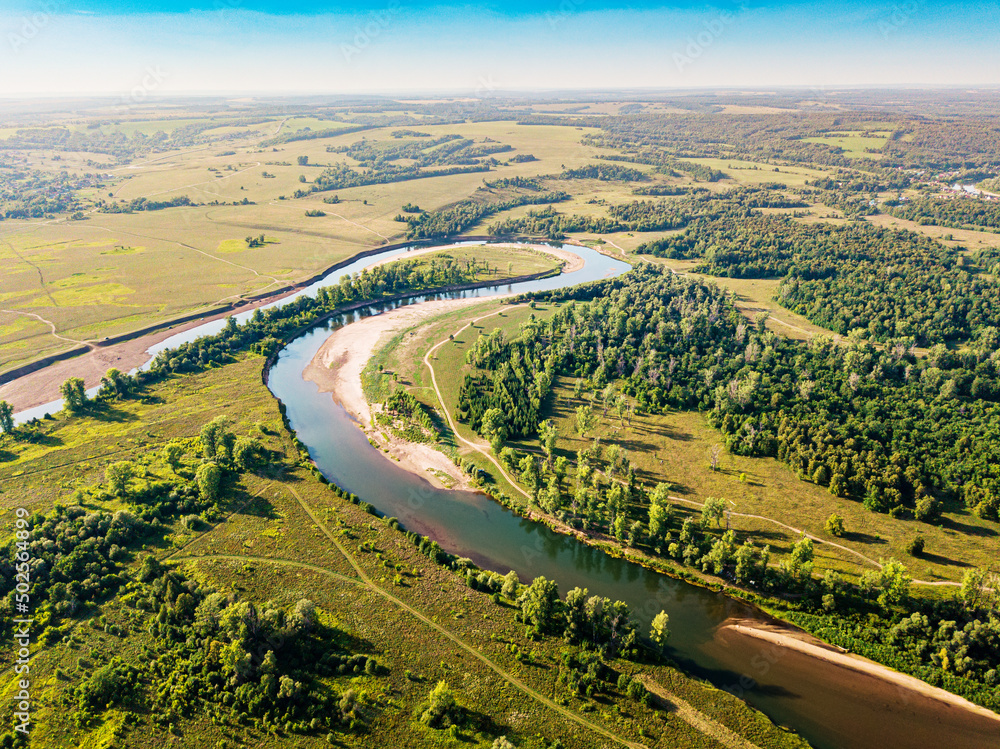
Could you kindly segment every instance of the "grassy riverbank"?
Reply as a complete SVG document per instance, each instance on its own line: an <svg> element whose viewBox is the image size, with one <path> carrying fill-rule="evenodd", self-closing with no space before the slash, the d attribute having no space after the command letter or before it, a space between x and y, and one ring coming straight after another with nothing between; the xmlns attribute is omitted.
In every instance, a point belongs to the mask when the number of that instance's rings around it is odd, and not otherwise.
<svg viewBox="0 0 1000 749"><path fill-rule="evenodd" d="M527 640L510 604L470 590L463 577L432 562L399 532L338 496L316 479L283 424L278 405L258 379L263 358L248 355L235 363L169 379L146 389L139 400L116 401L88 415L44 421L34 443L17 443L0 469L5 508L25 506L33 513L48 514L57 502L70 506L83 501L84 512L118 511L129 504L91 491L104 481L108 466L126 457L135 464L136 481L153 482L191 474L198 460L200 427L215 417L225 416L232 433L253 435L271 455L267 466L256 473L241 473L225 485L224 515L192 531L180 518L166 517L155 535L129 549L126 577L145 553L175 561L192 580L249 600L287 605L306 596L320 608L324 620L351 650L375 658L389 670L384 676L340 676L328 681L328 688L361 694L361 726L336 736L343 745L488 745L505 734L519 746L547 746L541 737L572 747L594 746L593 724L623 739L650 746L715 747L718 742L667 708L637 704L613 688L594 699L577 699L559 685L561 640ZM145 746L168 739L175 745L322 746L326 738L246 723L219 705L212 715L178 709L164 725L141 707L142 699L99 711L97 724L79 727L64 702L99 666L115 656L136 664L157 644L135 599L111 597L49 622L64 634L33 649L32 678L38 701L33 746L97 746L109 740L120 746ZM707 726L724 725L762 747L792 747L800 744L739 701L693 681L668 667L615 661L613 669L647 675L704 717ZM432 686L443 678L454 691L466 717L454 737L424 726L416 717ZM162 449L169 441L183 445L186 453L176 471L163 462ZM539 702L536 693L580 717L583 725ZM398 607L410 607L435 624L424 624ZM10 669L4 673L5 693L16 682Z"/></svg>

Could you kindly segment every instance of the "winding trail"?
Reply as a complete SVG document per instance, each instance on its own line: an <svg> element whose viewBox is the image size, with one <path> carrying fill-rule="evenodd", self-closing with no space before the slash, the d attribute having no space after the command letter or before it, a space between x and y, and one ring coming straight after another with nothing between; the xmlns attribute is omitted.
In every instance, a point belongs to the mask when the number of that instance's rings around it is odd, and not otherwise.
<svg viewBox="0 0 1000 749"><path fill-rule="evenodd" d="M257 292L275 285L279 285L283 282L272 276L258 272L253 268L246 266L224 259L193 246L176 240L153 236L117 229L112 230L94 223L93 227L109 233L117 233L147 239L169 242L198 253L209 258L249 272L261 279L271 279L272 283L268 284L257 291ZM230 295L227 299L235 295Z"/></svg>
<svg viewBox="0 0 1000 749"><path fill-rule="evenodd" d="M486 457L501 473L513 488L530 500L531 495L521 487L516 481L493 456L488 446L484 443L471 441L460 435L447 405L438 385L434 368L431 362L432 355L441 347L472 325L480 321L517 307L513 306L471 320L448 337L441 340L426 352L423 361L431 375L432 384L441 407L456 439ZM774 524L797 535L804 536L817 543L825 544L853 555L881 570L883 564L849 547L830 541L766 516L729 511L731 516L758 520ZM913 579L912 584L935 587L961 587L960 583L952 581L929 581ZM702 508L704 503L669 495L670 500Z"/></svg>
<svg viewBox="0 0 1000 749"><path fill-rule="evenodd" d="M216 560L239 562L258 562L293 568L298 568L333 577L341 581L354 585L365 586L361 580L340 574L319 566L293 560L281 558L253 556L249 555L227 555L223 554L195 555L176 555L169 557L170 561L177 562L192 562Z"/></svg>
<svg viewBox="0 0 1000 749"><path fill-rule="evenodd" d="M512 305L483 316L472 319L448 337L443 339L428 350L423 359L424 364L430 371L433 388L450 427L456 439L486 457L501 473L514 489L530 500L531 496L510 476L504 468L493 456L485 443L470 441L460 434L438 385L434 368L431 362L432 355L443 345L477 322L526 305Z"/></svg>
<svg viewBox="0 0 1000 749"><path fill-rule="evenodd" d="M58 334L56 325L51 321L35 313L6 309L0 309L1 312L34 318L50 327L52 336L60 340L67 342L85 346L91 351L93 347L89 342L66 337Z"/></svg>
<svg viewBox="0 0 1000 749"><path fill-rule="evenodd" d="M823 544L842 550L855 556L879 569L883 569L883 564L847 546L819 537L804 530L786 524L775 519L760 515L727 511L730 516L759 520L773 524L818 543ZM928 581L913 579L911 583L926 586L938 586L961 587L961 583L950 581ZM672 496L667 496L670 500L690 505L699 508L703 507L704 503Z"/></svg>
<svg viewBox="0 0 1000 749"><path fill-rule="evenodd" d="M178 562L197 562L203 560L218 560L239 562L250 561L307 570L333 577L347 583L364 587L392 603L437 632L474 657L520 691L571 721L629 749L649 749L646 745L628 740L559 705L532 688L456 635L388 591L377 585L296 490L292 485L281 484L293 497L312 522L336 548L357 574L356 579L316 565L282 558L273 558L245 555L228 555L222 554L198 555L174 553L163 559ZM186 547L203 538L226 522L225 520L193 539ZM264 491L263 487L253 495L257 496Z"/></svg>
<svg viewBox="0 0 1000 749"><path fill-rule="evenodd" d="M40 267L26 258L14 248L12 244L5 240L0 240L19 260L35 270L39 278L39 283L42 290L50 300L54 306L59 306L55 299L47 288L43 273Z"/></svg>
<svg viewBox="0 0 1000 749"><path fill-rule="evenodd" d="M296 490L291 485L282 485L289 491L316 526L340 552L356 572L362 584L372 591L394 604L434 630L474 657L521 691L547 707L581 726L617 743L632 749L647 749L645 745L629 741L561 706L530 687L515 676L505 670L480 651L469 645L457 636L394 595L377 585L339 541L334 534L319 518Z"/></svg>
<svg viewBox="0 0 1000 749"><path fill-rule="evenodd" d="M263 162L257 161L252 165L223 176L214 178L210 180L189 184L167 189L141 196L147 199L187 189L195 188L209 195L219 195L206 190L200 190L201 186L211 184L216 185L221 182L261 166ZM128 183L122 183L119 188L124 185Z"/></svg>
<svg viewBox="0 0 1000 749"><path fill-rule="evenodd" d="M346 222L364 230L375 234L384 240L389 242L389 237L387 237L376 230L362 224L358 223L332 211L328 211L329 215L335 216ZM328 209L322 209L325 211Z"/></svg>
<svg viewBox="0 0 1000 749"><path fill-rule="evenodd" d="M760 749L755 744L735 733L722 724L699 711L687 702L667 690L648 675L643 675L637 678L648 690L663 700L671 704L675 709L675 714L690 725L701 732L712 737L729 749Z"/></svg>

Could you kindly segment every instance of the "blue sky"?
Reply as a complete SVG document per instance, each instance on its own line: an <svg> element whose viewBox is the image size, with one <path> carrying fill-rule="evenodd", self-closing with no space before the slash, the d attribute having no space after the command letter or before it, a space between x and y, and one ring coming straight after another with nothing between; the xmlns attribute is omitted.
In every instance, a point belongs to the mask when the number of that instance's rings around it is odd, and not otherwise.
<svg viewBox="0 0 1000 749"><path fill-rule="evenodd" d="M265 0L170 0L166 2L129 2L121 0L0 0L0 95L76 93L107 93L125 96L139 89L157 94L192 92L272 92L305 93L446 91L484 96L508 90L587 88L647 88L890 85L895 84L1000 85L1000 2L962 3L921 0L822 2L619 3L608 0L544 0L534 3L437 4L402 0L360 0L349 5L309 0L292 5Z"/></svg>

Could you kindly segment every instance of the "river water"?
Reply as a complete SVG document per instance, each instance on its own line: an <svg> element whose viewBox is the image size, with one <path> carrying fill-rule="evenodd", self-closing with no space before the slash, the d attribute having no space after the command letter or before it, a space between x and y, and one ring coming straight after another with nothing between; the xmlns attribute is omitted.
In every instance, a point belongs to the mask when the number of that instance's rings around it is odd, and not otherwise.
<svg viewBox="0 0 1000 749"><path fill-rule="evenodd" d="M689 672L741 697L779 724L795 730L818 749L923 749L930 747L977 749L1000 748L1000 723L871 677L741 634L722 626L735 618L765 619L759 611L728 597L615 558L519 516L482 494L437 489L423 478L405 471L373 446L342 407L301 374L333 329L388 309L429 299L475 297L559 288L621 273L629 266L589 249L574 246L566 248L584 257L585 267L573 273L519 284L413 299L389 305L376 305L322 323L287 345L269 374L269 389L285 404L289 421L326 478L375 506L382 513L399 518L406 528L433 538L446 550L472 559L482 567L504 573L513 568L525 582L541 574L558 582L562 594L576 585L629 605L645 632L652 617L662 609L670 615L670 656ZM185 332L156 346L151 353L222 329L223 319ZM306 294L386 257L382 255L362 259L299 293ZM38 412L59 410L58 402ZM405 247L386 254L405 255ZM251 313L236 314L239 321Z"/></svg>

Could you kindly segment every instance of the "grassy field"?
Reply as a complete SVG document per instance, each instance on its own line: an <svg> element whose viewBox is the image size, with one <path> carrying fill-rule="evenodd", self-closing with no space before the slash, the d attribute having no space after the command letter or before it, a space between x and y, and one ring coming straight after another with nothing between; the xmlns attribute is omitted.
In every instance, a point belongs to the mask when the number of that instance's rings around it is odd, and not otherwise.
<svg viewBox="0 0 1000 749"><path fill-rule="evenodd" d="M866 136L858 131L853 132L844 132L828 133L821 137L803 138L805 142L818 143L841 148L845 156L853 158L868 158L877 159L881 158L881 154L868 152L868 149L881 149L888 140L888 134L883 135L877 134Z"/></svg>
<svg viewBox="0 0 1000 749"><path fill-rule="evenodd" d="M344 128L346 123L315 116L276 117L245 126L229 113L204 117L178 110L175 117L154 116L154 109L139 109L101 121L101 132L151 133L205 122L214 126L201 134L207 144L168 151L102 170L104 186L83 189L79 196L91 205L98 201L166 200L185 196L198 205L125 215L86 211L85 220L9 220L0 229L0 371L76 345L74 341L98 339L296 282L362 250L404 238L406 226L393 220L407 202L431 211L445 208L469 196L488 179L553 175L592 163L604 150L581 144L585 130L564 126L521 125L508 121L419 126L433 138L457 133L478 143L499 142L513 147L488 174L469 173L337 190L338 204L323 203L332 193L322 192L293 200L293 192L311 184L325 167L341 164L358 166L348 155L328 151L361 141L395 143L395 126L261 147L262 140L279 134ZM571 180L548 183L571 194L558 211L596 217L607 215L607 206L635 200L630 183ZM734 182L753 184L778 181L797 187L825 172L819 168L773 166L750 161L701 159L696 161L724 170ZM114 161L101 154L41 152L32 155L32 164L43 171L90 172L93 163ZM621 103L555 104L551 111L574 110L589 114L613 114ZM524 206L487 218L467 231L483 234L491 223L525 214L532 207ZM607 238L629 249L642 241L659 238L664 232ZM690 180L662 175L639 165L651 178L647 184L689 184ZM247 248L242 239L264 233L270 241L261 248ZM508 156L532 154L536 160L510 164ZM726 190L730 180L708 186L714 190ZM326 215L305 219L304 212L317 210ZM77 118L69 126L84 127L88 120Z"/></svg>
<svg viewBox="0 0 1000 749"><path fill-rule="evenodd" d="M57 501L74 504L73 491L101 482L105 466L127 455L149 479L171 472L159 456L159 447L169 440L181 440L188 452L181 474L191 470L201 424L225 414L235 434L256 434L272 452L270 466L225 488L230 514L215 526L193 532L173 521L143 550L180 565L189 577L256 602L273 601L286 606L305 596L320 606L325 624L334 627L354 651L377 657L389 670L385 677L362 675L335 677L330 686L360 692L364 727L335 737L340 746L490 746L497 736L507 735L520 747L542 746L542 737L580 748L611 744L588 726L652 747L719 747L713 733L724 725L762 748L799 746L799 742L732 697L688 679L667 666L614 662L615 669L651 676L669 693L701 711L702 730L696 730L673 710L642 706L615 692L581 701L556 683L562 640L527 641L510 605L469 589L463 578L429 561L399 532L334 495L304 467L273 399L258 378L263 359L253 356L239 362L152 386L140 401L119 402L85 417L56 416L35 444L5 444L0 473L2 507L47 512ZM178 747L231 746L327 746L323 736L263 732L239 721L200 712L172 717L169 726L158 724L149 713L116 707L102 711L97 725L78 727L62 704L63 696L113 655L138 664L155 644L134 601L110 599L98 607L85 607L67 621L71 632L60 642L35 649L31 670L35 696L33 747L142 747L165 742ZM469 718L457 736L430 729L415 720L430 689L440 679L448 681ZM0 679L0 694L12 693L14 675L8 668ZM119 504L88 500L86 510L118 510ZM3 534L10 538L12 517L6 512Z"/></svg>
<svg viewBox="0 0 1000 749"><path fill-rule="evenodd" d="M791 186L804 186L807 180L814 180L822 177L826 169L822 167L788 166L775 166L771 164L733 159L703 158L694 158L688 160L725 172L728 178L740 183L751 184L759 184L773 182L782 183Z"/></svg>
<svg viewBox="0 0 1000 749"><path fill-rule="evenodd" d="M554 173L589 162L596 149L581 147L579 130L563 127L521 126L511 122L472 123L421 128L435 137L457 132L476 141L494 140L512 145L517 153L535 155L536 161L497 167L489 174L461 174L336 191L340 204L322 203L328 192L292 200L303 176L309 184L324 166L354 161L325 149L365 139L394 141L391 128L285 144L265 150L255 146L261 137L273 136L281 119L249 128L245 137L211 146L169 152L112 169L105 192L92 189L81 194L89 200L164 200L184 196L201 205L127 214L87 213L85 220L10 220L0 227L0 311L0 333L0 370L76 345L75 340L100 339L237 298L262 293L310 276L356 252L403 238L406 226L393 220L405 203L416 203L426 210L442 209L472 194L486 179ZM86 169L85 158L108 159L94 154L59 154L61 160L48 163L44 153L32 158L44 169ZM125 121L114 126L146 129L190 124L194 119ZM337 123L307 118L289 118L281 130L324 129ZM270 241L263 247L248 249L242 239L264 233ZM606 190L581 184L579 205ZM303 219L305 210L322 210L326 216ZM220 120L219 137L232 135ZM298 166L298 157L307 157L308 166Z"/></svg>

